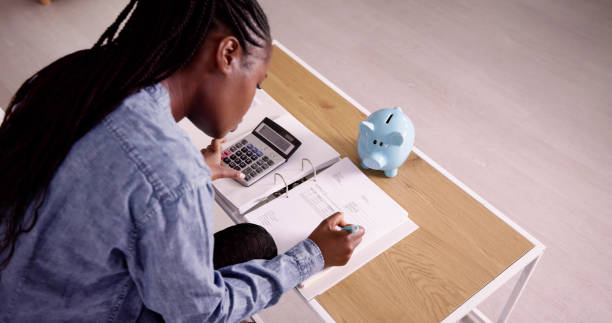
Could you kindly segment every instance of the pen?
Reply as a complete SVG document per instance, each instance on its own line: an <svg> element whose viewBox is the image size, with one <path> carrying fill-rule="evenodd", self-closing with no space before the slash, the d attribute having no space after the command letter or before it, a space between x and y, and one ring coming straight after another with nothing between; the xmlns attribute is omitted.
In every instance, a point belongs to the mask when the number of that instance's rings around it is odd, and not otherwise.
<svg viewBox="0 0 612 323"><path fill-rule="evenodd" d="M359 228L358 224L353 226L349 225L350 226L341 226L341 229L344 230L350 231L350 233L352 233L356 232Z"/></svg>

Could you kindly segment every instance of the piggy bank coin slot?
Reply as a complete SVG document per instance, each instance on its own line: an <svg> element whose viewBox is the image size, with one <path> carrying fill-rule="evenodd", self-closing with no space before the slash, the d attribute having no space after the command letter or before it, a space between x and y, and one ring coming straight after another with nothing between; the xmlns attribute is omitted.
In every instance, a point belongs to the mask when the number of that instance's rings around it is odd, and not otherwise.
<svg viewBox="0 0 612 323"><path fill-rule="evenodd" d="M393 114L389 114L391 115L387 118L386 123L387 124L389 124L390 121L393 116Z"/></svg>

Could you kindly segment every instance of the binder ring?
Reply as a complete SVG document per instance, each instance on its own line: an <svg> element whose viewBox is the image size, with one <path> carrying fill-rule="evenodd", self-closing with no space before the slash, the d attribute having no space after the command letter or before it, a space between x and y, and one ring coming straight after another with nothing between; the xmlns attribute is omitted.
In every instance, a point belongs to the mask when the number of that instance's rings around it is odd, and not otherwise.
<svg viewBox="0 0 612 323"><path fill-rule="evenodd" d="M306 161L310 164L312 169L313 169L314 176L313 177L313 181L316 181L316 169L313 165L311 161L307 158L303 158L302 161L302 172L304 169L304 161Z"/></svg>
<svg viewBox="0 0 612 323"><path fill-rule="evenodd" d="M274 178L274 184L276 184L276 177L279 176L282 180L284 182L285 186L286 197L289 198L288 193L288 186L283 176L279 173L275 173Z"/></svg>

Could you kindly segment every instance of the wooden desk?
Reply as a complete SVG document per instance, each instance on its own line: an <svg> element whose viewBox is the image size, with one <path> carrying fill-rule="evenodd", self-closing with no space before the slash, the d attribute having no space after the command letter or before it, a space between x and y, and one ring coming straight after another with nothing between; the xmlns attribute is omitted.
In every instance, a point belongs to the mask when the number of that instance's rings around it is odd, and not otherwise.
<svg viewBox="0 0 612 323"><path fill-rule="evenodd" d="M420 228L387 251L326 292L316 298L316 302L337 322L419 322L456 321L471 312L476 319L487 320L475 307L491 293L522 269L523 273L499 320L506 320L545 247L513 223L415 148L395 178L390 179L376 171L364 171L368 176L405 209ZM356 142L359 122L365 119L368 112L276 42L267 80L263 84L263 89L305 125L339 152L359 165Z"/></svg>

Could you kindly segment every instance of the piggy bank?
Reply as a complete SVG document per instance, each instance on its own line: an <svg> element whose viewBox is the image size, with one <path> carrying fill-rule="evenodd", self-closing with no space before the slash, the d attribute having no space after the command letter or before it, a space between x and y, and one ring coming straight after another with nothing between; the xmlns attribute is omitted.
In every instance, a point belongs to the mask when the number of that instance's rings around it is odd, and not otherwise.
<svg viewBox="0 0 612 323"><path fill-rule="evenodd" d="M400 107L393 107L395 108L381 109L371 114L366 120L361 122L359 126L358 147L358 153L361 159L361 166L366 169L383 170L387 177L393 177L397 175L398 169L407 158L411 151L414 143L415 135L414 127L411 121L403 112Z"/></svg>

